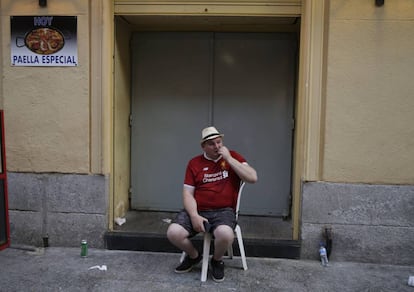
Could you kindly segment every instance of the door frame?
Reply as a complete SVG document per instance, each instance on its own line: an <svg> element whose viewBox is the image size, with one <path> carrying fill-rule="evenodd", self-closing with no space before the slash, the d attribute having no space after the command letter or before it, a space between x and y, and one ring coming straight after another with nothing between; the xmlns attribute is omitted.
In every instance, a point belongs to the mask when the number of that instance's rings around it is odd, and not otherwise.
<svg viewBox="0 0 414 292"><path fill-rule="evenodd" d="M108 227L112 231L114 219L120 214L115 214L115 206L118 200L118 192L122 185L114 184L114 177L122 172L116 164L117 150L114 149L114 144L119 135L114 129L114 116L118 109L116 105L117 90L115 90L114 57L115 53L114 16L119 15L182 15L205 16L211 15L230 16L255 16L270 17L296 16L301 18L299 58L299 71L295 113L296 119L293 155L292 198L292 214L293 240L300 240L301 195L302 181L320 180L322 175L324 113L325 102L326 60L328 13L328 0L271 0L265 3L256 1L247 2L241 1L229 1L225 5L218 2L201 2L193 1L191 5L187 5L185 1L165 1L161 3L153 1L115 0L102 0L100 1L90 1L91 9L91 51L95 52L91 56L91 152L91 172L98 172L109 175L109 192ZM93 23L103 23L93 27Z"/></svg>

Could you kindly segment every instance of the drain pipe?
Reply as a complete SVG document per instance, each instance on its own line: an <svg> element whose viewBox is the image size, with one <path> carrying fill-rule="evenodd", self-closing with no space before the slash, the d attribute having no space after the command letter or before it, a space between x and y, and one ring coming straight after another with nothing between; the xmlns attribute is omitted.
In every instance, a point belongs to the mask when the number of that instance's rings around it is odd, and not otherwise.
<svg viewBox="0 0 414 292"><path fill-rule="evenodd" d="M323 235L325 242L325 247L327 252L327 256L329 260L329 258L332 250L332 228L330 227L325 227L323 231Z"/></svg>

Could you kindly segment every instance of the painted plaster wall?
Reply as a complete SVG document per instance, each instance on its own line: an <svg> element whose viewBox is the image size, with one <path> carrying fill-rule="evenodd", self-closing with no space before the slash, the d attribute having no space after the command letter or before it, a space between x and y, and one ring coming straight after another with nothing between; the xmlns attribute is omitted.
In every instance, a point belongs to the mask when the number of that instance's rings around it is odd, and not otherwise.
<svg viewBox="0 0 414 292"><path fill-rule="evenodd" d="M414 65L414 0L399 0L385 1L385 6L375 7L375 1L345 0L330 0L329 20L326 99L326 114L323 174L322 181L398 184L414 184L414 125L413 121L414 107L412 72Z"/></svg>
<svg viewBox="0 0 414 292"><path fill-rule="evenodd" d="M5 113L5 120L8 171L30 172L89 173L89 162L90 130L89 115L89 42L88 9L89 1L48 1L47 8L39 8L38 1L22 0L17 1L9 0L1 0L1 32L2 60L3 66L1 70L3 81L3 85L1 94ZM76 15L78 22L78 67L12 67L10 60L10 17L14 15Z"/></svg>
<svg viewBox="0 0 414 292"><path fill-rule="evenodd" d="M318 259L318 245L322 238L322 232L326 226L332 227L333 237L332 261L352 261L412 265L414 261L414 218L412 214L414 199L414 126L412 122L414 114L414 84L411 77L414 64L412 53L414 49L414 2L409 0L386 0L383 7L375 7L375 1L345 0L331 0L329 8L329 18L327 56L327 79L326 87L323 162L323 171L320 181L304 183L302 187L301 246L301 258Z"/></svg>
<svg viewBox="0 0 414 292"><path fill-rule="evenodd" d="M6 149L8 174L10 229L12 245L27 244L39 246L43 245L43 238L48 237L50 246L79 246L80 239L87 239L92 247L104 248L103 236L108 227L109 176L98 174L91 174L90 159L91 148L90 73L90 44L89 7L90 1L76 0L65 1L49 0L46 8L39 8L38 1L26 0L0 0L1 26L0 25L1 69L2 82L0 88L1 105L5 112ZM57 16L62 15L77 16L78 67L12 67L10 60L10 16L41 15Z"/></svg>

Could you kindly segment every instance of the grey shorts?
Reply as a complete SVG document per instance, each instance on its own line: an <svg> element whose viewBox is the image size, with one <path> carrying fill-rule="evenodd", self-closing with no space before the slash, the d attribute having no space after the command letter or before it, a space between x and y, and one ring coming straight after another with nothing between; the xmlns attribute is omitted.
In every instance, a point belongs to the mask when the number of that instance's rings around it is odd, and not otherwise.
<svg viewBox="0 0 414 292"><path fill-rule="evenodd" d="M206 218L209 222L211 226L210 232L213 233L213 232L217 226L222 225L226 225L234 229L236 225L235 211L231 208L223 208L225 209L220 209L208 211L199 211L199 215ZM197 233L193 228L190 218L186 210L182 209L177 215L173 222L178 224L184 227L189 233L189 237L194 237Z"/></svg>

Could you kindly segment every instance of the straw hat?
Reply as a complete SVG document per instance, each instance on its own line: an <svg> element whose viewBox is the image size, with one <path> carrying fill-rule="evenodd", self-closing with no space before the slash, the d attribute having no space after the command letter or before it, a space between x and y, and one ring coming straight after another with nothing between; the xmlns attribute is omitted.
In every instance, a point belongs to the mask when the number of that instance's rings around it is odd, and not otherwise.
<svg viewBox="0 0 414 292"><path fill-rule="evenodd" d="M214 139L218 137L223 137L224 135L219 133L217 129L214 127L207 127L202 130L202 138L200 142L203 143L208 140Z"/></svg>

